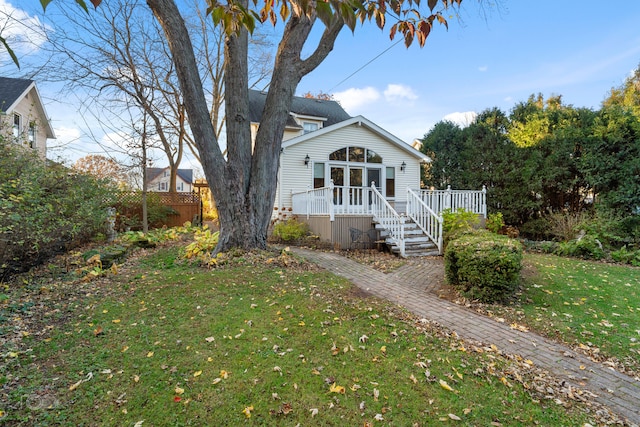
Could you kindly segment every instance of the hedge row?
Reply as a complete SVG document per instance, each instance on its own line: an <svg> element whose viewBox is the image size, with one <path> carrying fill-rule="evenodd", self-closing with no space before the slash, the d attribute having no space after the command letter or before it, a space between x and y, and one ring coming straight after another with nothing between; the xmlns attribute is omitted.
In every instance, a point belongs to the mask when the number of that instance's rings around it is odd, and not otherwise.
<svg viewBox="0 0 640 427"><path fill-rule="evenodd" d="M106 184L87 175L73 174L66 168L58 164L43 161L31 150L6 142L0 136L0 280L13 273L24 271L56 253L87 241L104 228L106 217L106 207L103 201L107 193L111 191Z"/></svg>

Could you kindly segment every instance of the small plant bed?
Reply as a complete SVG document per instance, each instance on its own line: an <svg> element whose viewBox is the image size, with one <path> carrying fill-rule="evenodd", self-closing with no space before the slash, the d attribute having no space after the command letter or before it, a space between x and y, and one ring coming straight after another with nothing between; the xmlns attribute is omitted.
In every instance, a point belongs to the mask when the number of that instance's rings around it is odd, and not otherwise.
<svg viewBox="0 0 640 427"><path fill-rule="evenodd" d="M2 421L11 425L219 425L222 419L226 425L431 425L435 424L528 426L533 425L601 425L618 422L577 389L566 390L562 383L524 360L504 355L494 346L462 341L458 337L376 298L365 298L347 282L299 260L286 251L265 251L231 257L233 261L210 268L184 260L182 247L166 245L156 249L137 251L117 272L80 286L71 299L52 289L51 302L38 316L39 304L24 308L29 315L43 320L22 332L20 341L3 341L0 404ZM51 310L58 295L62 297L60 311ZM14 324L18 316L13 316L4 323ZM60 312L64 315L47 328ZM39 293L34 280L33 295Z"/></svg>
<svg viewBox="0 0 640 427"><path fill-rule="evenodd" d="M576 350L632 376L640 376L640 269L631 267L548 255L526 253L524 259L524 267L521 287L513 299L506 305L481 304L459 297L457 293L443 289L440 295L466 305L501 322L507 322L517 329L534 331L548 337L568 344Z"/></svg>

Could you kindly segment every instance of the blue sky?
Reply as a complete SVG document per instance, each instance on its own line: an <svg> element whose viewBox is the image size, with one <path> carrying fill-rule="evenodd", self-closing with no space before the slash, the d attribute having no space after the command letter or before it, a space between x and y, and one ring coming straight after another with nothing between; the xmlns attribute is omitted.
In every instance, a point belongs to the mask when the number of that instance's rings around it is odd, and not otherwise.
<svg viewBox="0 0 640 427"><path fill-rule="evenodd" d="M437 122L445 118L455 119L467 112L479 112L487 108L498 107L507 113L517 102L526 101L530 94L561 95L566 104L597 109L611 88L619 85L640 63L640 1L619 1L619 8L602 7L602 2L592 0L577 2L550 0L526 1L504 0L497 9L485 1L483 12L475 1L463 1L462 22L453 17L449 19L449 30L436 26L423 49L413 46L408 49L401 42L343 83L338 83L394 43L389 41L388 34L370 26L353 34L346 32L341 35L331 56L314 73L303 80L297 92L331 91L351 115L363 115L407 142L421 137Z"/></svg>
<svg viewBox="0 0 640 427"><path fill-rule="evenodd" d="M577 2L551 0L525 1L519 0L483 1L481 10L476 0L464 0L460 18L449 16L449 29L436 25L423 49L415 45L407 49L402 42L389 41L388 28L382 31L370 24L357 28L354 35L346 29L340 36L333 51L321 66L300 83L297 94L325 92L333 94L350 115L362 115L407 142L420 138L437 122L444 119L463 122L475 113L495 106L508 113L515 104L526 100L531 94L562 95L566 104L597 109L612 87L619 86L640 63L640 1L632 0L617 2L617 7L602 7L602 1L589 0ZM47 101L46 106L59 139L51 145L65 146L54 154L72 160L86 153L100 151L86 139L87 125L68 102L61 102L52 87L43 82L38 88ZM0 11L9 11L26 23L38 17L39 0L0 0ZM24 49L31 61L37 59L37 48ZM0 69L6 76L8 58L3 54L0 59L5 64Z"/></svg>

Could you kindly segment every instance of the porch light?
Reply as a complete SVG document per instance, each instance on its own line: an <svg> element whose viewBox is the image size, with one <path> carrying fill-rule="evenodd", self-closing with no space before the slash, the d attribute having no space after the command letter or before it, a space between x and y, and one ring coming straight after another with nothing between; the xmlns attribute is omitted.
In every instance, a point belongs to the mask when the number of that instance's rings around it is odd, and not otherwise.
<svg viewBox="0 0 640 427"><path fill-rule="evenodd" d="M308 167L310 160L310 158L308 154L307 154L304 159L304 165Z"/></svg>
<svg viewBox="0 0 640 427"><path fill-rule="evenodd" d="M403 173L405 171L406 167L406 163L403 161L400 167L400 169Z"/></svg>

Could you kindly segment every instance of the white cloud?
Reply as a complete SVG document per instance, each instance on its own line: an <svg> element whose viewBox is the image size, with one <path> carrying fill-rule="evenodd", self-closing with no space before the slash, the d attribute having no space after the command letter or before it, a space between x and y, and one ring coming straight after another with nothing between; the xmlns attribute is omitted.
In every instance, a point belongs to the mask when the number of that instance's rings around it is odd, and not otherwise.
<svg viewBox="0 0 640 427"><path fill-rule="evenodd" d="M389 84L384 91L385 101L395 103L408 100L410 101L418 99L418 97L413 91L411 87L399 84Z"/></svg>
<svg viewBox="0 0 640 427"><path fill-rule="evenodd" d="M481 72L486 72L488 70L488 66L486 65L482 65L484 66L481 66L477 69Z"/></svg>
<svg viewBox="0 0 640 427"><path fill-rule="evenodd" d="M80 138L81 133L80 129L61 126L54 128L54 132L56 136L56 141L61 144L66 143L74 142L76 140Z"/></svg>
<svg viewBox="0 0 640 427"><path fill-rule="evenodd" d="M469 125L474 121L477 116L477 113L472 111L466 112L456 112L445 115L443 118L444 121L449 121L457 124L462 127L465 127Z"/></svg>
<svg viewBox="0 0 640 427"><path fill-rule="evenodd" d="M52 29L44 25L37 16L31 15L26 11L15 7L5 0L0 0L0 24L1 34L7 41L14 52L23 54L30 52L36 51L46 42L46 31L52 31ZM6 55L4 48L0 56Z"/></svg>
<svg viewBox="0 0 640 427"><path fill-rule="evenodd" d="M355 114L358 115L358 109L372 102L379 100L381 96L378 90L372 87L366 87L361 89L355 88L346 89L346 91L334 93L334 98L340 103L343 108L351 114Z"/></svg>

